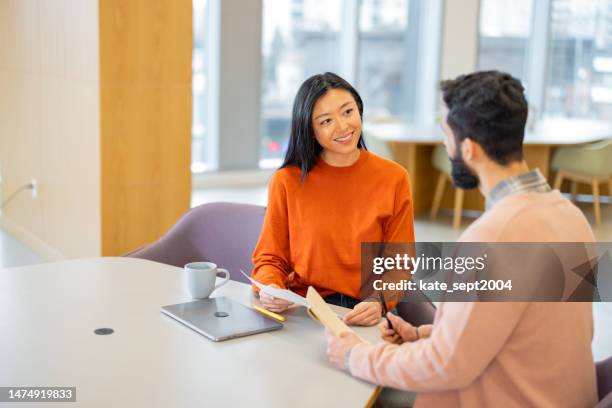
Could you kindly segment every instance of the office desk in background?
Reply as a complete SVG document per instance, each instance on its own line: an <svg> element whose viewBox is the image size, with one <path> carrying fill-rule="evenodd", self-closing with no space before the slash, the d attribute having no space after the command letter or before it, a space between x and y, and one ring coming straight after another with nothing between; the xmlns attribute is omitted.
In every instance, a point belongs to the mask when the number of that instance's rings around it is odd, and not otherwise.
<svg viewBox="0 0 612 408"><path fill-rule="evenodd" d="M403 165L409 171L415 213L430 211L438 174L430 161L435 145L442 143L445 137L439 124L416 126L395 122L392 123L364 124L364 132L366 137L373 137L387 142L392 152L394 160ZM524 153L525 159L530 168L539 168L545 177L549 178L551 157L555 147L574 145L612 138L612 123L602 121L585 119L548 119L537 122L533 129L527 129L524 142ZM465 195L463 209L483 210L485 201L478 191L467 191ZM451 197L446 195L441 207L453 207Z"/></svg>
<svg viewBox="0 0 612 408"><path fill-rule="evenodd" d="M215 343L161 313L160 306L190 301L183 284L183 269L134 258L95 258L5 269L0 271L0 386L76 386L77 402L68 405L88 407L175 407L230 406L269 407L367 406L377 395L377 386L361 381L331 367L326 357L326 343L322 326L308 317L303 307L288 313L284 328L278 331ZM225 296L247 305L251 304L252 294L249 285L231 281L212 295ZM360 335L374 342L378 337L377 327L355 329ZM93 331L101 326L115 329L112 335L96 336ZM347 310L333 306L340 314Z"/></svg>

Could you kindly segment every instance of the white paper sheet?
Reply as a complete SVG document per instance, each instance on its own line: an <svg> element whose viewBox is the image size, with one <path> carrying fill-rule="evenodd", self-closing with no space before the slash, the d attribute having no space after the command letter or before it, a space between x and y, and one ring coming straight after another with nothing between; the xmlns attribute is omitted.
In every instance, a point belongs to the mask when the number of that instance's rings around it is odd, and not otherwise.
<svg viewBox="0 0 612 408"><path fill-rule="evenodd" d="M305 298L287 289L283 289L269 286L262 284L253 279L243 271L241 270L239 271L251 282L257 286L260 290L269 295L278 298L289 301L296 304L306 307L308 307L308 302Z"/></svg>

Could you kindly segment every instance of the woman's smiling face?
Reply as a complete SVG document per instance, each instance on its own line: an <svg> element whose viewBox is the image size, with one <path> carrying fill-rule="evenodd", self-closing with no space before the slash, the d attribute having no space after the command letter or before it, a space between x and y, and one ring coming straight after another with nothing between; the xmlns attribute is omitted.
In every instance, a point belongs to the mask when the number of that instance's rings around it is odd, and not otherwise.
<svg viewBox="0 0 612 408"><path fill-rule="evenodd" d="M322 155L330 165L337 161L342 164L354 157L358 157L359 153L357 146L362 130L362 123L357 104L351 93L343 89L331 89L318 99L313 108L312 121L313 128L316 139L323 149Z"/></svg>

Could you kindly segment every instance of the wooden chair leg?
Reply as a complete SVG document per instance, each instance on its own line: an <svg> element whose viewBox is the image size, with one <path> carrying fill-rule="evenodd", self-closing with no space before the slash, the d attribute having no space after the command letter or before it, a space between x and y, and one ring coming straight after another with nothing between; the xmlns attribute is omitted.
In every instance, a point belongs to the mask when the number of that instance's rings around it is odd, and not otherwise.
<svg viewBox="0 0 612 408"><path fill-rule="evenodd" d="M553 188L561 190L560 189L563 179L563 172L559 170L557 173L554 184Z"/></svg>
<svg viewBox="0 0 612 408"><path fill-rule="evenodd" d="M575 201L576 199L576 197L578 182L574 180L571 183L571 201Z"/></svg>
<svg viewBox="0 0 612 408"><path fill-rule="evenodd" d="M462 207L464 196L464 190L462 189L456 188L455 191L454 209L453 222L453 229L459 229L461 225L461 221Z"/></svg>
<svg viewBox="0 0 612 408"><path fill-rule="evenodd" d="M592 181L593 199L594 207L595 219L595 223L596 225L600 225L601 221L600 206L599 197L599 182L595 177Z"/></svg>
<svg viewBox="0 0 612 408"><path fill-rule="evenodd" d="M431 220L435 220L440 207L441 201L442 200L447 176L444 173L440 172L437 183L436 187L433 201L430 216Z"/></svg>

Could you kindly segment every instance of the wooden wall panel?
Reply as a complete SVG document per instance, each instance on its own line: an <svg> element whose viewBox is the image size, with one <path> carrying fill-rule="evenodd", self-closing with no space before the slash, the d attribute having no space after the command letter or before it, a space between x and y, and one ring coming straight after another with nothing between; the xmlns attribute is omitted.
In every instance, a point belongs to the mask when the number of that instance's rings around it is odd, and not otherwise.
<svg viewBox="0 0 612 408"><path fill-rule="evenodd" d="M101 166L102 256L120 255L153 241L165 233L189 207L191 190L191 127L192 1L183 0L104 0L99 2L100 29Z"/></svg>

